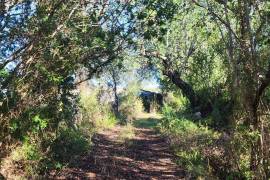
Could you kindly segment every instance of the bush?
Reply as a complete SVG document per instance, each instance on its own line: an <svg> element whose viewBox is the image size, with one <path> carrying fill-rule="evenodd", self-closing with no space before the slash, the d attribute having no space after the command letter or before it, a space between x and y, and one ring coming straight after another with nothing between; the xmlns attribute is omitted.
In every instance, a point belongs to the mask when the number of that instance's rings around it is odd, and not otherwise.
<svg viewBox="0 0 270 180"><path fill-rule="evenodd" d="M218 132L212 129L209 129L207 125L211 121L215 121L216 116L210 116L200 121L196 121L192 119L192 115L188 115L186 110L178 112L173 106L165 105L162 112L164 117L159 125L160 131L170 139L170 143L175 152L176 156L178 157L177 161L181 166L186 168L193 176L209 178L211 176L216 176L220 179L253 179L255 176L250 169L251 156L250 152L253 144L254 146L260 137L260 133L258 132L251 131L250 128L242 124L237 124L233 134L229 134L224 131ZM260 168L258 173L262 175L264 170ZM203 126L200 122L204 122Z"/></svg>
<svg viewBox="0 0 270 180"><path fill-rule="evenodd" d="M103 117L102 110L104 110L100 108L102 108L98 101L97 97L98 91L92 91L86 92L88 91L82 91L81 94L80 99L81 109L80 107L80 112L82 116L82 121L88 121L93 123L98 119L102 119Z"/></svg>
<svg viewBox="0 0 270 180"><path fill-rule="evenodd" d="M121 99L120 100L120 108L119 108L121 119L124 123L131 123L138 115L139 114L143 112L143 104L141 99L139 98L138 93L130 91L127 91L127 93L123 95Z"/></svg>
<svg viewBox="0 0 270 180"><path fill-rule="evenodd" d="M189 102L183 95L176 93L168 93L166 97L165 98L166 104L172 108L177 111L182 110L186 108L188 106Z"/></svg>
<svg viewBox="0 0 270 180"><path fill-rule="evenodd" d="M12 170L17 171L13 168L15 168L23 170L24 176L29 177L37 177L38 175L42 170L40 165L45 156L39 143L30 139L31 138L26 138L22 144L13 149L9 158L11 158L6 160L9 164L5 164L8 168L10 165L11 172Z"/></svg>
<svg viewBox="0 0 270 180"><path fill-rule="evenodd" d="M115 127L116 123L117 125L117 120L116 116L111 113L110 115L107 115L108 117L104 119L102 119L96 120L95 125L96 128L101 130L106 129L110 129L114 127Z"/></svg>
<svg viewBox="0 0 270 180"><path fill-rule="evenodd" d="M211 177L212 175L211 169L209 166L207 157L205 156L205 152L215 141L219 137L219 133L213 131L201 125L195 123L186 115L182 114L178 112L171 106L165 105L162 112L164 117L159 125L160 131L170 139L170 143L175 153L178 158L177 163L184 167L193 175L197 177L203 176L206 177Z"/></svg>
<svg viewBox="0 0 270 180"><path fill-rule="evenodd" d="M22 144L16 147L11 153L10 157L6 158L4 164L5 168L10 168L9 172L14 171L12 174L17 174L18 169L22 170L19 176L37 179L39 175L43 175L53 169L59 169L72 163L77 158L90 151L91 144L90 137L85 135L80 131L67 128L59 131L57 136L54 135L43 139L32 137L25 138Z"/></svg>
<svg viewBox="0 0 270 180"><path fill-rule="evenodd" d="M117 118L115 116L112 111L111 105L107 102L99 102L98 98L99 94L99 90L90 90L86 91L86 90L81 92L81 96L80 103L81 104L80 111L81 117L79 122L78 123L85 129L87 126L89 130L93 130L93 128L102 129L111 128L115 126L117 122Z"/></svg>
<svg viewBox="0 0 270 180"><path fill-rule="evenodd" d="M227 151L228 152L226 155L230 165L228 170L230 175L231 179L238 178L253 179L255 178L253 173L250 169L251 156L250 152L252 147L252 145L256 144L257 141L260 137L260 133L255 131L252 131L247 127L243 125L238 124L234 133L231 138L230 144L226 145ZM260 170L262 172L256 172L259 173L262 177L263 173L263 170L259 168L258 171Z"/></svg>
<svg viewBox="0 0 270 180"><path fill-rule="evenodd" d="M23 146L18 146L11 154L12 160L17 161L33 161L37 160L37 161L41 159L42 157L41 152L40 154L39 148L36 144L32 143L31 143L28 141L25 142L21 145Z"/></svg>
<svg viewBox="0 0 270 180"><path fill-rule="evenodd" d="M72 129L67 129L65 130L61 130L59 134L53 142L51 148L50 156L51 156L53 160L64 164L68 164L69 163L76 158L86 153L90 150L90 139L87 139L80 131L70 130Z"/></svg>
<svg viewBox="0 0 270 180"><path fill-rule="evenodd" d="M26 142L22 144L24 145L18 147L13 151L11 156L13 161L14 160L17 163L21 163L25 168L27 175L29 175L33 176L38 169L37 170L39 162L43 157L39 149L36 144L31 144L28 142Z"/></svg>

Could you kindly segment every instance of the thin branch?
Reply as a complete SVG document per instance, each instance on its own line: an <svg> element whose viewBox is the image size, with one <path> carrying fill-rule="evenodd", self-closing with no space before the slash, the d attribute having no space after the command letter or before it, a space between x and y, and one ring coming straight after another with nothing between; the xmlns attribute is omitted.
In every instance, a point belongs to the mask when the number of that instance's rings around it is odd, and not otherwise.
<svg viewBox="0 0 270 180"><path fill-rule="evenodd" d="M217 14L209 7L206 7L202 5L195 0L192 0L193 3L198 6L207 10L208 10L208 11L212 16L216 18L224 25L225 25L226 28L234 35L235 39L239 42L239 38L238 37L230 25L231 24L229 24Z"/></svg>
<svg viewBox="0 0 270 180"><path fill-rule="evenodd" d="M53 33L52 36L52 38L56 36L55 35L64 27L66 21L70 20L75 11L78 9L79 5L78 3L71 11L68 16L68 17L63 23L59 25Z"/></svg>
<svg viewBox="0 0 270 180"><path fill-rule="evenodd" d="M256 110L259 104L260 99L266 89L270 84L270 65L269 63L268 70L266 73L265 78L261 81L261 85L259 87L257 91L256 97L254 103L254 107L256 107Z"/></svg>

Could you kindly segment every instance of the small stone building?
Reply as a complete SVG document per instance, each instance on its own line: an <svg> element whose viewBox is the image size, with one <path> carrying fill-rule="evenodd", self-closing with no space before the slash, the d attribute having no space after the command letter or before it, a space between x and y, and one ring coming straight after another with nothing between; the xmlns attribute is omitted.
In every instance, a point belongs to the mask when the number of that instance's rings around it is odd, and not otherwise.
<svg viewBox="0 0 270 180"><path fill-rule="evenodd" d="M154 111L157 110L161 110L161 109L163 105L163 95L160 93L150 91L142 90L141 89L140 95L139 95L142 100L145 111L149 113Z"/></svg>

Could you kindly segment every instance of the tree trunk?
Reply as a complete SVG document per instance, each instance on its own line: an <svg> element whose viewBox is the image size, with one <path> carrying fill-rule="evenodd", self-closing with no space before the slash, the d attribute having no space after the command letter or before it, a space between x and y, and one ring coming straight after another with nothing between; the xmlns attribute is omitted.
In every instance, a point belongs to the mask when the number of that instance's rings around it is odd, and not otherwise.
<svg viewBox="0 0 270 180"><path fill-rule="evenodd" d="M112 73L113 85L114 99L114 105L113 109L114 107L114 112L117 117L119 114L119 100L117 92L117 83L115 71L113 69Z"/></svg>
<svg viewBox="0 0 270 180"><path fill-rule="evenodd" d="M177 71L167 71L163 73L169 78L171 82L179 88L180 88L184 96L187 97L190 102L191 108L194 110L199 107L200 103L199 104L199 99L192 87L192 86L183 80L180 75Z"/></svg>
<svg viewBox="0 0 270 180"><path fill-rule="evenodd" d="M179 72L175 71L166 71L162 73L167 76L173 84L177 86L182 92L183 95L189 100L191 107L191 108L193 111L194 112L200 112L202 117L206 117L207 116L212 112L213 108L211 103L209 102L211 101L202 102L201 98L197 95L192 86L183 80L180 75Z"/></svg>
<svg viewBox="0 0 270 180"><path fill-rule="evenodd" d="M241 88L242 92L241 102L244 106L243 109L246 113L246 123L250 126L252 131L255 132L257 131L260 132L260 125L258 113L258 108L260 97L262 93L257 91L260 91L259 84L257 64L259 57L256 57L255 46L251 29L250 17L251 5L251 0L238 0L239 11L240 31L240 61L243 66L242 76L243 80L241 84ZM255 174L255 179L259 178L260 180L261 176L259 171L259 167L261 163L261 153L260 151L261 147L261 143L259 138L256 142L252 143L251 151L251 155L250 170Z"/></svg>

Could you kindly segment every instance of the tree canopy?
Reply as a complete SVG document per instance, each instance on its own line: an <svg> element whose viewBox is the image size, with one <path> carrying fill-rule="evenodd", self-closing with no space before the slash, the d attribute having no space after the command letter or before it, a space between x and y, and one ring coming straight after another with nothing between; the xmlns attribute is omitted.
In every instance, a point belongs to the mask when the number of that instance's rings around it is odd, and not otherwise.
<svg viewBox="0 0 270 180"><path fill-rule="evenodd" d="M114 93L114 113L117 118L121 118L121 100L130 99L127 104L137 100L135 93L131 97L127 95L122 97L118 88L121 80L128 83L127 69L132 69L144 79L147 75L157 77L163 96L174 93L186 99L184 115L200 114L199 121L194 120L195 123L201 123L215 130L229 134L232 142L239 137L248 144L241 156L235 152L240 160L244 155L251 179L266 179L270 177L269 134L270 63L269 59L270 3L266 0L127 0L107 0L103 1L81 0L1 0L0 5L0 137L1 156L6 156L11 150L12 145L31 139L35 141L47 141L48 137L55 135L50 138L56 140L63 124L68 128L78 130L79 98L77 91L79 85L94 78L107 77L108 82ZM240 166L231 171L240 171L241 177L246 177ZM212 118L211 124L206 120ZM52 146L47 142L47 148Z"/></svg>

